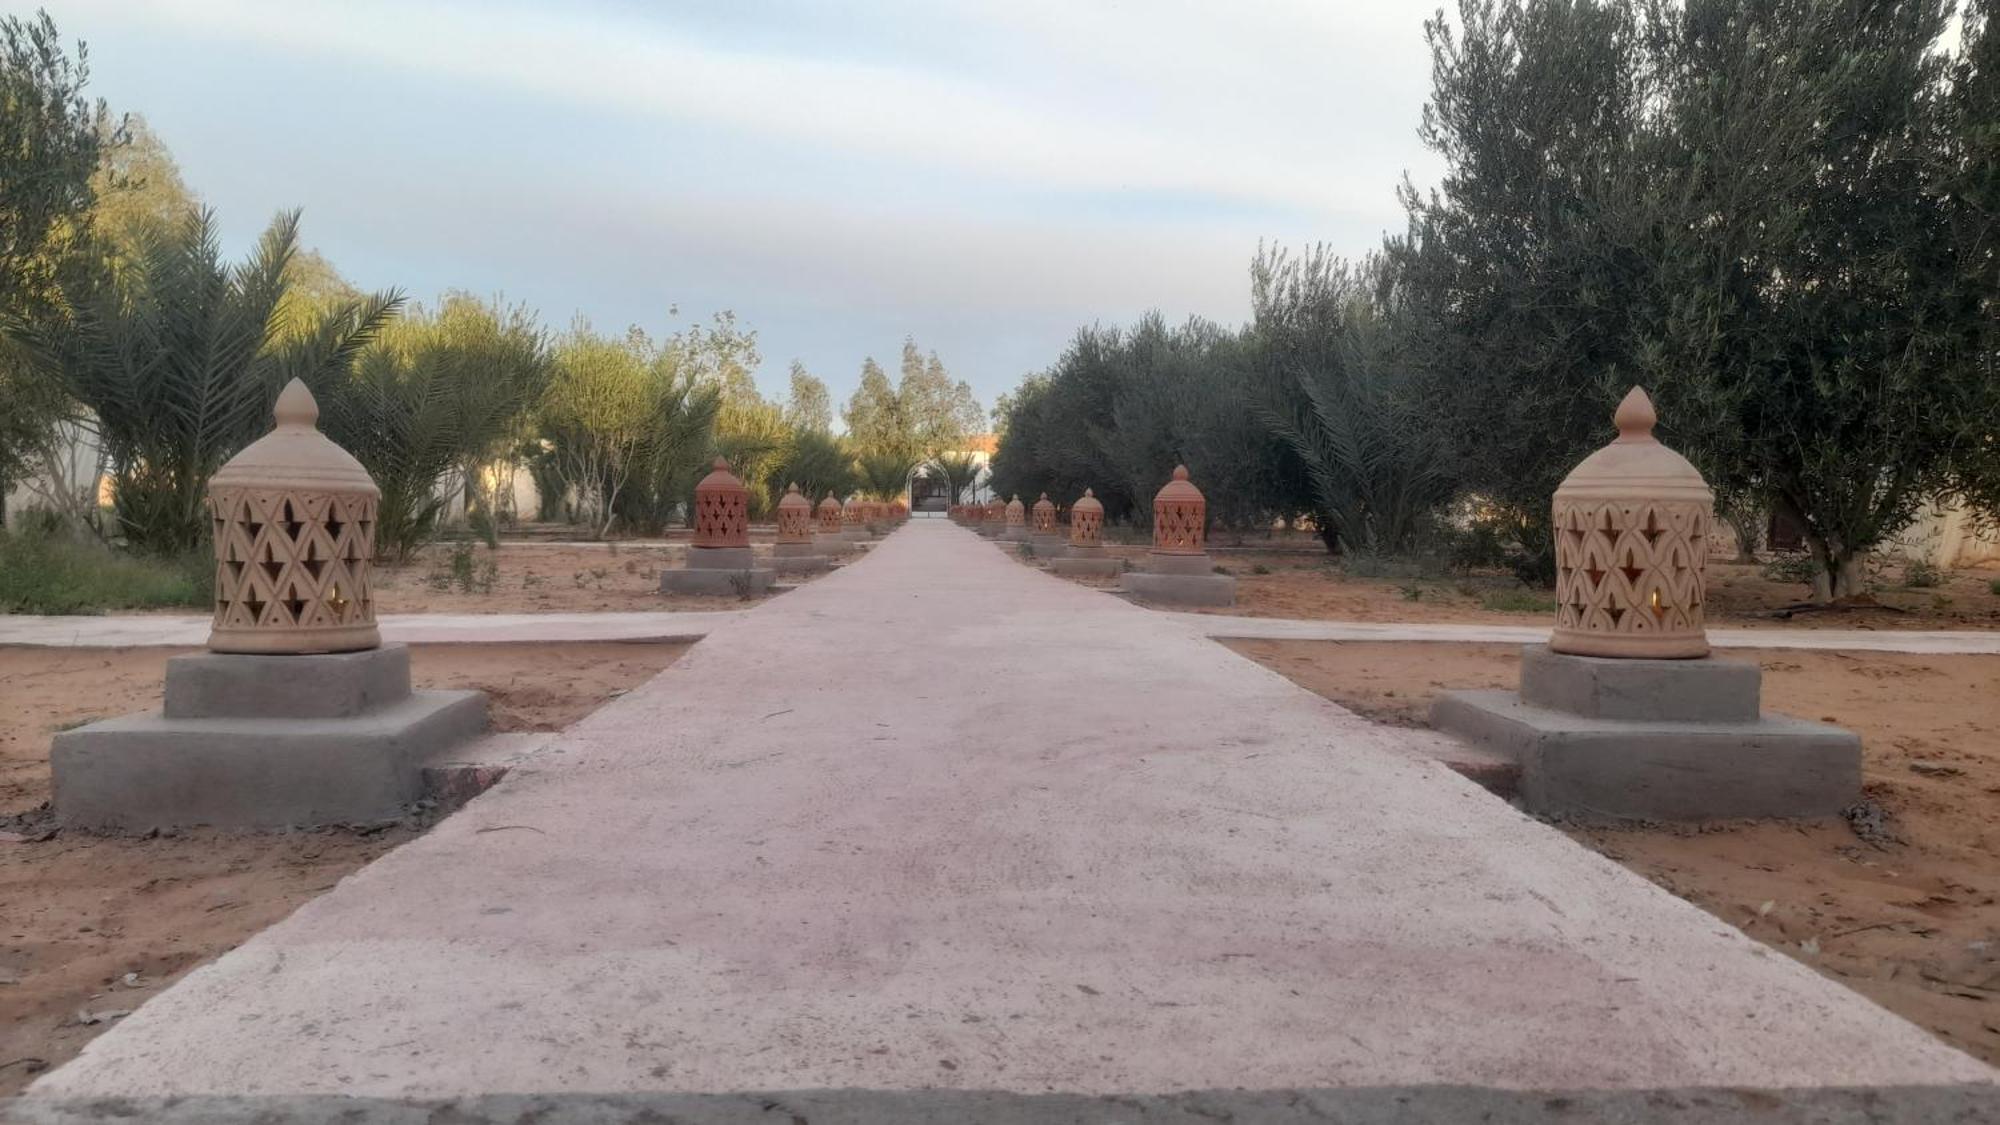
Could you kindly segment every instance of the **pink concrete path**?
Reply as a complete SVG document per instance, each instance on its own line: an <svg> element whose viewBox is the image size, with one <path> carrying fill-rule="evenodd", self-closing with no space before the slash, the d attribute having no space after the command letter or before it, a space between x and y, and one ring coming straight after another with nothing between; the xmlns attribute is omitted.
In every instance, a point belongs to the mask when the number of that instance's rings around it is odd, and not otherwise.
<svg viewBox="0 0 2000 1125"><path fill-rule="evenodd" d="M1402 733L1366 723L1164 617L1032 571L959 528L921 523L898 532L862 561L721 626L673 667L564 734L535 765L148 1004L34 1087L34 1096L333 1093L403 1097L509 1092L951 1087L1092 1092L1449 1083L1511 1087L1798 1086L1991 1082L1994 1071L1524 816L1454 774L1399 750Z"/></svg>

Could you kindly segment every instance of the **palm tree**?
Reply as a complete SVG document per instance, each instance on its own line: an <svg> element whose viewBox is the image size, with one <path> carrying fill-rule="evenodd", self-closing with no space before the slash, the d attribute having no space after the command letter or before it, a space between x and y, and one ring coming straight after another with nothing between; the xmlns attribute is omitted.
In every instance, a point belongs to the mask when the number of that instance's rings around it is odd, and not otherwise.
<svg viewBox="0 0 2000 1125"><path fill-rule="evenodd" d="M858 464L861 488L869 495L882 500L895 500L904 495L911 474L920 462L919 457L893 452L881 452L860 456Z"/></svg>
<svg viewBox="0 0 2000 1125"><path fill-rule="evenodd" d="M277 394L294 376L319 387L345 371L355 356L397 312L403 299L393 292L335 303L302 332L280 344L275 338L276 313L287 292L286 266L297 250L298 213L280 213L246 261L232 266L221 261L217 223L211 210L189 212L180 225L146 237L131 271L115 282L104 278L67 295L73 315L66 322L23 336L31 355L62 378L71 394L92 411L112 473L116 524L129 546L155 553L183 553L200 545L207 526L204 502L208 480L224 462L266 429Z"/></svg>
<svg viewBox="0 0 2000 1125"><path fill-rule="evenodd" d="M982 469L981 463L975 454L962 452L944 452L933 457L930 462L937 475L943 479L948 492L947 504L956 504L965 502L972 490Z"/></svg>

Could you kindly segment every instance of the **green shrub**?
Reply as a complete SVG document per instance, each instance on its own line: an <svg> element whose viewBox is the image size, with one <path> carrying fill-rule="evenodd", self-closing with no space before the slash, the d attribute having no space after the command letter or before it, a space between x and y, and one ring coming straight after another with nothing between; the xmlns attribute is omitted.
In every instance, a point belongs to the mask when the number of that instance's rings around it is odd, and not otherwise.
<svg viewBox="0 0 2000 1125"><path fill-rule="evenodd" d="M1488 592L1481 600L1482 608L1493 612L1551 614L1557 609L1555 598L1549 593L1523 588Z"/></svg>
<svg viewBox="0 0 2000 1125"><path fill-rule="evenodd" d="M1989 581L1988 587L1990 592L1996 596L2000 596L2000 577Z"/></svg>
<svg viewBox="0 0 2000 1125"><path fill-rule="evenodd" d="M114 610L173 607L208 608L213 598L213 557L206 548L171 557L143 556L122 553L93 540L77 539L39 527L0 531L0 612L30 614L93 614Z"/></svg>
<svg viewBox="0 0 2000 1125"><path fill-rule="evenodd" d="M1932 588L1944 584L1944 573L1935 563L1922 559L1912 559L1906 563L1903 574L1905 586L1909 588Z"/></svg>
<svg viewBox="0 0 2000 1125"><path fill-rule="evenodd" d="M1808 553L1795 551L1779 553L1763 566L1761 572L1763 577L1770 581L1811 586L1819 570L1818 565Z"/></svg>
<svg viewBox="0 0 2000 1125"><path fill-rule="evenodd" d="M1251 568L1251 573L1255 575L1268 575L1272 573L1272 567L1262 563L1256 563Z"/></svg>

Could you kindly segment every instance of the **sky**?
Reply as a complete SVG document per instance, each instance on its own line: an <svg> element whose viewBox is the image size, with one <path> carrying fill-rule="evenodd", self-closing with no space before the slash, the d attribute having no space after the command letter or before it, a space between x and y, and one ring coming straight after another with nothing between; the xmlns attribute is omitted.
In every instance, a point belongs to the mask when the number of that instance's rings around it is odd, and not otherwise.
<svg viewBox="0 0 2000 1125"><path fill-rule="evenodd" d="M1434 184L1442 168L1415 135L1430 78L1422 28L1437 0L1148 0L852 0L737 0L424 3L419 0L44 0L66 38L88 42L94 95L147 118L240 253L277 210L303 209L303 239L362 289L399 288L418 300L455 288L527 303L557 330L581 314L603 331L637 324L658 335L726 308L758 332L763 390L781 396L798 358L844 401L869 354L892 370L907 335L972 384L983 405L1054 360L1079 326L1129 323L1149 310L1238 324L1248 316L1248 265L1260 241L1361 255L1402 225L1398 183Z"/></svg>

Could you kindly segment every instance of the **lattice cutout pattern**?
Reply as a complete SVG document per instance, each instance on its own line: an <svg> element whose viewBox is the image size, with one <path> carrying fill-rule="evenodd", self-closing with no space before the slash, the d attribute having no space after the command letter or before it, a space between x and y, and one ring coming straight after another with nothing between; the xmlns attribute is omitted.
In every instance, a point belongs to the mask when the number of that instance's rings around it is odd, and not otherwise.
<svg viewBox="0 0 2000 1125"><path fill-rule="evenodd" d="M696 489L693 545L705 547L739 547L748 545L747 493L737 489L708 491Z"/></svg>
<svg viewBox="0 0 2000 1125"><path fill-rule="evenodd" d="M841 532L843 516L842 511L837 505L823 503L818 512L818 530L824 534L835 534Z"/></svg>
<svg viewBox="0 0 2000 1125"><path fill-rule="evenodd" d="M1033 511L1033 528L1036 533L1045 534L1050 534L1054 533L1055 517L1055 510L1053 506L1038 502Z"/></svg>
<svg viewBox="0 0 2000 1125"><path fill-rule="evenodd" d="M1655 636L1702 635L1705 617L1705 565L1711 518L1708 506L1697 503L1558 501L1553 513L1556 526L1558 627L1583 632Z"/></svg>
<svg viewBox="0 0 2000 1125"><path fill-rule="evenodd" d="M777 510L778 542L805 542L810 540L812 535L812 509L807 505L788 506L780 504Z"/></svg>
<svg viewBox="0 0 2000 1125"><path fill-rule="evenodd" d="M1155 500L1153 550L1165 554L1200 554L1205 552L1205 500Z"/></svg>
<svg viewBox="0 0 2000 1125"><path fill-rule="evenodd" d="M1073 508L1071 512L1069 541L1072 546L1083 547L1094 547L1101 546L1101 533L1103 516L1101 511L1091 511L1081 508Z"/></svg>
<svg viewBox="0 0 2000 1125"><path fill-rule="evenodd" d="M376 620L370 580L378 500L370 496L217 487L209 496L217 563L214 628L233 631L318 629L370 625Z"/></svg>

